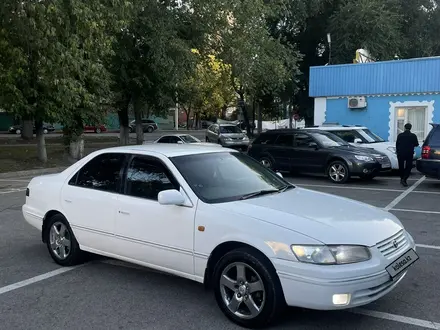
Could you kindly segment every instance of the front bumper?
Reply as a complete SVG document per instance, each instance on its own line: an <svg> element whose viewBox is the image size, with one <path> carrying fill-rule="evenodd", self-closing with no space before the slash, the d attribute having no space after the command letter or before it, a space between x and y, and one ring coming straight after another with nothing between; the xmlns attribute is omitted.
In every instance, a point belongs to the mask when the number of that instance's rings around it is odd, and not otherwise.
<svg viewBox="0 0 440 330"><path fill-rule="evenodd" d="M250 143L250 141L248 140L226 140L224 141L223 142L223 146L228 148L237 149L247 149Z"/></svg>
<svg viewBox="0 0 440 330"><path fill-rule="evenodd" d="M377 162L351 162L353 163L349 164L349 168L351 175L356 176L357 176L376 174L380 172L389 170L392 168L390 167L384 168L383 169L381 164Z"/></svg>
<svg viewBox="0 0 440 330"><path fill-rule="evenodd" d="M372 259L365 262L347 265L325 266L306 264L298 262L276 259L272 259L279 277L287 305L297 307L319 310L334 310L351 308L368 304L384 296L394 289L406 275L407 269L392 279L385 268L395 260L397 256L386 257L375 247L371 247ZM336 305L333 301L333 295L349 295L349 302L344 305ZM416 249L411 235L407 234L409 239L407 244L397 257L401 256L410 248Z"/></svg>

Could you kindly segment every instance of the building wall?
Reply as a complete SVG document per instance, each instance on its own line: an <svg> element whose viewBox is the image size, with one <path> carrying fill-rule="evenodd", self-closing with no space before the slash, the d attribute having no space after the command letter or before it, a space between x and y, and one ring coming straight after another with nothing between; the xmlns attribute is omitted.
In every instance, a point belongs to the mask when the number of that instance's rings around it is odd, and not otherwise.
<svg viewBox="0 0 440 330"><path fill-rule="evenodd" d="M411 95L389 96L382 96L366 97L367 101L367 105L366 109L352 110L348 108L348 101L346 97L336 98L326 98L325 110L322 105L317 109L315 103L315 116L324 117L326 122L336 122L342 125L363 125L367 126L374 132L384 139L392 141L394 137L394 132L390 127L390 123L393 119L391 113L391 108L401 106L425 106L429 108L427 122L440 122L440 94L433 94L431 95ZM316 122L314 124L323 124ZM324 116L321 112L325 112Z"/></svg>

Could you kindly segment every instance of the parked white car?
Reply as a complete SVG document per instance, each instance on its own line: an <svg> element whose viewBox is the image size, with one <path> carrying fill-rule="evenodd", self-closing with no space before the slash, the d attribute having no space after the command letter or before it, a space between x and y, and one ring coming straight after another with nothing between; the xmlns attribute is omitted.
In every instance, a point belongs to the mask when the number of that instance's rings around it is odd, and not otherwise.
<svg viewBox="0 0 440 330"><path fill-rule="evenodd" d="M398 170L398 161L396 151L395 143L385 141L366 127L360 126L321 126L317 127L307 128L310 129L317 129L327 131L337 135L346 141L355 146L373 149L383 153L390 159L391 163L392 169ZM414 152L414 158L416 157Z"/></svg>
<svg viewBox="0 0 440 330"><path fill-rule="evenodd" d="M203 142L197 138L189 134L170 134L166 135L163 135L154 141L153 143L160 143L181 144L189 144L196 145L213 146L222 147L221 145L213 143L205 142Z"/></svg>
<svg viewBox="0 0 440 330"><path fill-rule="evenodd" d="M249 327L266 325L275 319L285 305L322 310L345 309L370 303L387 294L398 285L411 265L418 259L413 239L394 215L372 206L344 198L296 187L243 153L216 147L168 144L152 144L105 149L94 152L59 174L35 177L28 185L23 213L27 222L41 231L51 257L60 265L69 266L81 262L86 251L146 266L199 282L213 289L218 305L226 316L238 324Z"/></svg>

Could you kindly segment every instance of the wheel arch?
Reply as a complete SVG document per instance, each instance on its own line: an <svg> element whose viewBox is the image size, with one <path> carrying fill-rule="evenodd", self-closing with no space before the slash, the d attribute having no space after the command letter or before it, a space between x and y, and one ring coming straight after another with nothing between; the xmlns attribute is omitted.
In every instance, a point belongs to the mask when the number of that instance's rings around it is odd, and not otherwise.
<svg viewBox="0 0 440 330"><path fill-rule="evenodd" d="M65 217L63 213L57 210L49 210L45 215L43 219L42 229L41 233L42 237L42 242L45 243L46 243L45 238L46 231L48 230L47 224L52 217L59 214Z"/></svg>
<svg viewBox="0 0 440 330"><path fill-rule="evenodd" d="M247 243L237 241L232 240L223 242L216 246L209 256L204 275L204 280L203 282L206 289L212 289L212 279L216 265L221 259L225 255L229 252L239 248L247 248L251 250L258 256L262 258L265 262L271 269L279 280L275 267L269 257L260 249Z"/></svg>
<svg viewBox="0 0 440 330"><path fill-rule="evenodd" d="M349 169L350 162L342 156L330 156L327 161L326 163L325 170L325 174L327 174L329 166L332 162L336 161L340 161L344 162L347 166Z"/></svg>

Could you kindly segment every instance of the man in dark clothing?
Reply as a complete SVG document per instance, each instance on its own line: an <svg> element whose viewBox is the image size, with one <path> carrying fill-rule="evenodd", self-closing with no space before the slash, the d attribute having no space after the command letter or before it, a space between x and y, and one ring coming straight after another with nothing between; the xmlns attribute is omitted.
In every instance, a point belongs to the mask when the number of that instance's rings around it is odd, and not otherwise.
<svg viewBox="0 0 440 330"><path fill-rule="evenodd" d="M407 180L411 172L413 161L414 148L419 146L418 138L415 134L411 132L412 126L409 122L405 126L405 131L399 134L396 141L396 151L398 159L399 168L401 183L404 187L408 187Z"/></svg>

